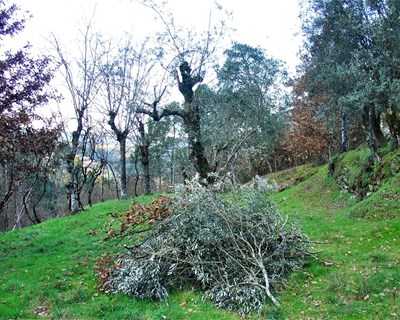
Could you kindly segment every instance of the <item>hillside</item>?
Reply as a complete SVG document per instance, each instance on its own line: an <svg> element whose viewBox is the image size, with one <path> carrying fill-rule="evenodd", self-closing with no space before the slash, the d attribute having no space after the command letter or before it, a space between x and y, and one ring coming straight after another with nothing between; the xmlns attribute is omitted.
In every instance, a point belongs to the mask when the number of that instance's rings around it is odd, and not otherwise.
<svg viewBox="0 0 400 320"><path fill-rule="evenodd" d="M272 196L282 210L298 223L314 242L319 260L312 263L290 277L286 289L280 289L277 295L282 304L281 310L268 305L262 316L250 319L397 319L400 314L400 153L388 153L382 157L381 165L369 169L367 162L368 154L362 149L339 156L335 163L335 172L330 176L326 167L304 166L278 173L267 177L277 181L283 191ZM127 209L131 201L112 201L96 205L84 212L65 218L52 220L29 228L0 234L0 319L182 319L240 319L237 315L219 310L202 302L200 294L190 289L172 294L168 304L145 301L135 301L123 295L111 296L97 290L93 267L97 258L107 252L117 252L121 248L104 243L104 226L110 219L110 212ZM141 202L151 198L141 198Z"/></svg>
<svg viewBox="0 0 400 320"><path fill-rule="evenodd" d="M342 191L338 186L335 175L328 177L327 167L317 168L305 166L292 171L290 177L297 176L298 184L273 196L283 211L297 218L303 229L314 241L321 242L314 247L323 252L318 255L321 263L314 263L301 272L295 273L289 282L289 289L283 291L280 297L285 302L282 313L282 319L398 319L400 312L400 187L399 171L382 178L379 185L364 200L356 202L357 195ZM364 162L359 151L353 151L337 161L343 179L356 180L366 173L358 169ZM388 165L394 167L393 157L400 159L397 155L389 154L382 159L384 168L375 168L371 171L386 171ZM288 173L282 172L276 177L278 181L281 176ZM316 169L316 173L309 176Z"/></svg>

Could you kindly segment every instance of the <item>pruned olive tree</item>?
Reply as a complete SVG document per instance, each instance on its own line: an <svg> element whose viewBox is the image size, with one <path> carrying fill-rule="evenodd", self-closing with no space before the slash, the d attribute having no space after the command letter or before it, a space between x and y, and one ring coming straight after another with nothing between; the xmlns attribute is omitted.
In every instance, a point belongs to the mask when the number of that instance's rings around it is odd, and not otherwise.
<svg viewBox="0 0 400 320"><path fill-rule="evenodd" d="M201 178L206 179L212 170L212 166L206 155L206 149L201 132L201 110L196 95L196 87L204 81L208 66L212 61L219 46L220 41L226 30L225 22L221 20L213 24L210 13L208 29L202 34L197 34L191 30L186 31L175 24L171 15L166 14L164 9L159 7L155 2L151 1L139 2L153 10L164 26L165 32L160 35L160 39L163 43L164 49L163 59L161 63L168 75L172 76L172 80L183 98L183 103L177 107L164 107L159 103L148 104L143 107L138 109L138 112L149 115L154 121L159 121L165 117L170 116L176 116L182 119L183 126L188 138L189 158L195 169L199 174Z"/></svg>
<svg viewBox="0 0 400 320"><path fill-rule="evenodd" d="M216 69L218 82L216 86L200 85L197 90L197 102L200 106L201 116L201 131L206 147L206 152L212 171L223 175L229 172L241 181L246 181L258 174L263 174L267 171L272 171L272 162L281 137L285 129L285 121L288 102L288 93L284 86L287 78L284 66L280 61L269 57L264 50L235 42L230 49L225 50L225 61L221 67Z"/></svg>

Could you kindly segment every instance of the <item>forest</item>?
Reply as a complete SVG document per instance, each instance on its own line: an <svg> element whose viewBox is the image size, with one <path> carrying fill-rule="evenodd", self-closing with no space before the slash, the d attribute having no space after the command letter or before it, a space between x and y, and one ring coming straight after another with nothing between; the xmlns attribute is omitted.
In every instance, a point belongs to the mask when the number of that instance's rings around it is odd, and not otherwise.
<svg viewBox="0 0 400 320"><path fill-rule="evenodd" d="M53 289L74 293L64 301L88 305L103 294L123 293L142 299L167 300L171 290L179 301L177 308L187 313L179 317L167 316L165 310L137 319L197 319L192 313L194 308L201 319L234 319L238 313L242 317L265 316L270 319L319 319L319 314L339 316L330 306L340 302L347 317L375 312L380 316L397 318L400 276L393 269L399 262L392 243L398 236L400 145L400 2L396 0L299 0L303 44L299 51L300 62L295 77L289 73L284 62L269 55L267 48L231 41L229 37L229 14L218 4L215 8L222 18L208 21L208 28L200 32L185 29L176 23L166 4L151 0L138 1L155 16L162 29L140 40L134 33L111 40L94 29L95 14L82 25L74 51L56 35L50 35L48 54L38 56L29 43L17 49L8 46L8 41L24 30L28 17L18 5L0 0L0 237L0 254L19 260L10 252L25 243L23 250L45 253L52 249L39 241L30 246L31 236L46 226L68 230L57 246L60 251L68 241L87 251L89 262L81 260L84 253L76 253L78 264ZM113 313L108 310L66 312L62 300L48 301L42 296L33 309L19 315L52 318L90 318L85 312L96 314L101 318ZM76 283L93 283L84 269L96 274L95 292L75 289ZM330 291L341 292L336 298L314 290L319 275ZM375 269L374 277L364 269L362 256L346 261L355 251L366 256ZM201 310L196 301L205 297L224 312ZM324 278L335 259L343 261L343 276L338 270ZM349 285L344 278L360 267L363 273ZM295 305L309 303L315 305L300 317ZM127 318L128 303L116 294L122 315ZM1 289L12 292L22 287L14 280ZM362 229L370 232L370 247L364 249ZM377 306L385 297L394 303L386 311ZM299 218L305 233L282 212ZM288 281L305 292L283 289ZM13 303L0 295L0 309ZM93 238L87 241L74 233L82 229L85 234ZM26 230L25 240L9 230ZM379 268L386 271L386 281L378 280ZM123 243L126 255L114 252ZM3 275L16 270L10 264ZM190 290L182 293L174 294L176 288ZM323 247L337 242L336 249ZM388 245L374 244L378 238ZM109 308L104 300L98 307ZM360 240L350 239L352 231ZM14 306L6 313L12 318ZM98 250L89 249L97 241ZM197 289L206 293L200 299ZM70 254L59 251L59 258Z"/></svg>

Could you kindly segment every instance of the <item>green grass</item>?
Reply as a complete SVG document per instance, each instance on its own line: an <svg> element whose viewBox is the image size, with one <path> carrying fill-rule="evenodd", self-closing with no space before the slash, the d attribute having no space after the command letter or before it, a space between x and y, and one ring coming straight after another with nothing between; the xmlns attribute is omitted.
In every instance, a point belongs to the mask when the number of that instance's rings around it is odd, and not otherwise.
<svg viewBox="0 0 400 320"><path fill-rule="evenodd" d="M97 282L93 269L96 259L106 252L116 253L122 249L118 246L110 246L110 242L104 242L106 225L111 219L107 213L126 210L132 201L111 201L95 205L86 211L69 217L51 220L32 227L0 234L0 319L31 319L40 318L63 319L142 319L206 319L239 319L238 315L218 310L209 304L202 303L200 294L191 290L172 294L168 303L161 303L145 301L135 301L131 298L123 295L105 295L96 288ZM139 197L135 201L150 202L153 197Z"/></svg>
<svg viewBox="0 0 400 320"><path fill-rule="evenodd" d="M358 203L347 193L341 192L332 178L327 177L327 168L321 168L317 174L289 189L277 194L273 197L279 204L281 209L292 217L297 219L304 230L316 243L314 247L316 251L323 251L317 255L321 261L313 263L303 270L292 275L288 283L288 288L281 293L283 319L398 319L400 311L400 218L384 219L353 219L350 214L355 208L369 205L369 201ZM380 208L381 216L386 217L385 209ZM389 185L384 186L390 190Z"/></svg>
<svg viewBox="0 0 400 320"><path fill-rule="evenodd" d="M381 167L382 177L378 190L359 203L353 196L340 190L333 177L328 176L326 167L305 166L273 176L280 179L279 183L291 183L291 187L273 196L280 208L299 224L315 243L312 248L319 252L318 259L290 276L285 289L280 289L276 294L283 306L278 309L267 303L263 314L248 319L398 319L400 315L400 250L399 177L396 162L391 168ZM122 249L102 240L105 236L105 224L111 220L108 212L125 211L131 203L127 201L112 201L96 205L84 212L64 218L52 220L32 227L0 234L0 319L141 319L145 320L160 319L240 319L238 315L220 310L202 301L200 293L189 288L181 292L172 293L167 303L134 300L124 295L108 295L98 291L93 268L96 259L106 252L115 253ZM391 163L399 156L393 153L383 159L382 163ZM342 156L349 166L355 167L357 162ZM141 197L138 201L151 201L150 197Z"/></svg>
<svg viewBox="0 0 400 320"><path fill-rule="evenodd" d="M318 171L318 167L312 164L306 164L304 165L280 171L275 173L269 174L266 178L274 181L278 184L278 188L281 190L286 189L299 183L306 180L313 175Z"/></svg>

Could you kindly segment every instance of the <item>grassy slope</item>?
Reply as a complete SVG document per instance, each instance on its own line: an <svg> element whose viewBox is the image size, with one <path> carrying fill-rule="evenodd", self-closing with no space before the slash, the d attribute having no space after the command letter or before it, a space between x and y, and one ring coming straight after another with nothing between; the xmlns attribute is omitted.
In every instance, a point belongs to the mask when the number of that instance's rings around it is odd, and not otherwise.
<svg viewBox="0 0 400 320"><path fill-rule="evenodd" d="M290 288L282 293L281 298L284 302L283 318L294 319L397 319L400 315L400 169L400 151L383 155L381 165L369 171L362 168L368 165L369 151L362 149L343 154L336 164L335 180L328 176L327 167L319 168L316 174L310 176L311 166L301 166L294 174L300 183L289 189L279 193L274 196L283 211L298 219L303 229L312 239L323 243L315 246L315 250L324 250L318 257L323 261L313 264L304 270L293 275L289 283ZM346 192L341 192L337 184L337 179L350 189L357 185L362 185L368 189L372 182L367 180L374 175L380 178L379 185L370 187L377 189L361 202L356 202L353 196ZM278 173L278 180L285 173Z"/></svg>
<svg viewBox="0 0 400 320"><path fill-rule="evenodd" d="M106 234L101 232L111 217L105 213L128 209L130 201L111 201L106 203L96 205L85 212L65 218L51 220L35 226L11 232L0 234L0 319L31 319L40 318L63 319L159 319L227 319L240 319L237 315L217 310L209 304L203 304L199 293L189 291L172 294L168 304L145 301L135 301L124 295L107 295L99 292L95 287L97 283L92 269L97 258L105 252L122 250L118 247L109 248L109 243L102 240ZM138 200L149 201L150 197ZM185 306L181 305L185 301Z"/></svg>
<svg viewBox="0 0 400 320"><path fill-rule="evenodd" d="M349 194L340 192L333 179L327 177L327 169L306 166L271 177L294 186L274 196L280 207L300 224L306 233L314 240L325 244L315 244L315 250L324 250L318 256L321 260L292 275L288 282L288 288L277 294L283 306L279 311L271 307L261 316L253 319L397 319L400 314L400 215L398 210L400 189L399 176L387 176L382 182L379 190L361 203L357 203ZM104 235L99 232L110 218L105 213L117 210L124 210L129 206L129 201L113 201L97 205L82 214L46 222L40 225L0 235L0 319L30 319L43 317L57 319L240 319L237 315L217 310L208 304L203 304L198 293L190 291L172 294L168 304L133 300L123 295L109 296L97 291L93 268L96 258L110 249L102 240ZM364 216L368 218L350 218L350 216Z"/></svg>
<svg viewBox="0 0 400 320"><path fill-rule="evenodd" d="M317 174L289 189L274 196L283 211L298 219L305 232L315 241L324 242L314 246L316 250L324 250L317 256L322 260L293 275L289 282L289 288L281 293L280 297L283 302L282 318L287 319L398 319L400 312L400 220L399 215L392 220L380 219L350 219L349 214L355 206L360 206L347 194L341 193L332 179L327 177L327 169L322 167Z"/></svg>

